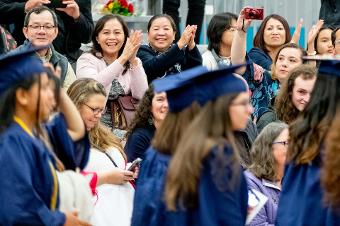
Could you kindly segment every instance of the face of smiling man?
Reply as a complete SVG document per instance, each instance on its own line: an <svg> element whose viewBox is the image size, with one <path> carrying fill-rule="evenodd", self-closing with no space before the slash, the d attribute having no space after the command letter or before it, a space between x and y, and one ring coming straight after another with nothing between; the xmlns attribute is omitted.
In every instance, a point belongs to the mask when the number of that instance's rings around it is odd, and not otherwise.
<svg viewBox="0 0 340 226"><path fill-rule="evenodd" d="M44 10L38 14L36 13L32 13L29 18L28 24L27 26L23 28L23 32L26 38L35 46L45 46L51 44L55 38L56 38L58 33L58 29L54 22L52 14L48 10Z"/></svg>

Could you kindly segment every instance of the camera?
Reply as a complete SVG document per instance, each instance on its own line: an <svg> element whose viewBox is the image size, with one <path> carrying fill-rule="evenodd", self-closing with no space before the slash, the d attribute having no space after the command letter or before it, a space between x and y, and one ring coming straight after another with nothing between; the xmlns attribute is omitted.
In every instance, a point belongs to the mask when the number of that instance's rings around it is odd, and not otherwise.
<svg viewBox="0 0 340 226"><path fill-rule="evenodd" d="M254 8L248 7L250 8L244 8L244 18L246 19L263 20L263 13L264 9L262 8Z"/></svg>
<svg viewBox="0 0 340 226"><path fill-rule="evenodd" d="M67 4L64 4L62 1L64 0L51 0L49 4L46 4L47 7L52 8L66 8L67 6Z"/></svg>

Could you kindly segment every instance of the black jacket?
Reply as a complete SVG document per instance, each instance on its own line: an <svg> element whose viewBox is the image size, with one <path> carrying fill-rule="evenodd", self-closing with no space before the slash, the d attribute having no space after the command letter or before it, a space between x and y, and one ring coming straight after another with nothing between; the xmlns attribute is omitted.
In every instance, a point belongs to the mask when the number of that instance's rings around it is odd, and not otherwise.
<svg viewBox="0 0 340 226"><path fill-rule="evenodd" d="M56 10L55 11L57 15L59 32L57 37L54 41L53 44L56 50L67 57L72 62L76 61L80 54L80 49L81 43L88 43L91 39L91 34L94 28L91 10L91 0L75 0L78 4L80 11L80 18L75 21L74 19L63 12ZM24 43L25 38L22 31L25 16L25 12L24 12L26 0L0 0L0 24L6 24L19 46Z"/></svg>
<svg viewBox="0 0 340 226"><path fill-rule="evenodd" d="M171 74L175 74L187 69L197 66L202 65L202 57L196 45L190 52L188 48L184 50L179 49L178 44L173 44L168 51L163 53L159 53L153 49L148 45L142 45L138 51L137 56L141 59L149 84L155 79Z"/></svg>
<svg viewBox="0 0 340 226"><path fill-rule="evenodd" d="M340 1L338 0L321 0L321 4L319 16L320 19L324 19L326 25L330 25L335 27L340 26Z"/></svg>

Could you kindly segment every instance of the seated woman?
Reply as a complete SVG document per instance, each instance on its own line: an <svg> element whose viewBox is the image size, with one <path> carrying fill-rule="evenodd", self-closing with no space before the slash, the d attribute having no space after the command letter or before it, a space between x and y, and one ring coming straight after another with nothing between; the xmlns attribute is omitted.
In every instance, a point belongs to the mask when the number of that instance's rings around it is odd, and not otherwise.
<svg viewBox="0 0 340 226"><path fill-rule="evenodd" d="M161 125L168 112L168 103L167 98L165 92L158 93L154 93L154 89L152 83L149 88L146 92L140 103L134 119L131 124L126 135L127 141L124 148L128 159L128 161L132 161L138 157L144 159L145 151L149 148L150 144L155 132Z"/></svg>
<svg viewBox="0 0 340 226"><path fill-rule="evenodd" d="M260 225L274 225L275 221L281 187L281 182L283 177L286 153L288 148L288 125L284 123L274 122L269 124L263 129L254 142L250 154L251 164L248 166L248 170L244 172L247 179L249 189L254 189L262 193L269 199L264 206L251 222L249 225L253 226Z"/></svg>
<svg viewBox="0 0 340 226"><path fill-rule="evenodd" d="M283 45L290 42L291 38L290 31L288 23L285 18L279 15L275 14L271 14L266 17L262 22L254 38L253 43L254 47L250 50L248 54L250 59L255 63L263 68L267 70L271 70L272 64L277 54L278 49ZM243 30L246 31L246 29Z"/></svg>
<svg viewBox="0 0 340 226"><path fill-rule="evenodd" d="M293 43L289 43L279 47L276 55L273 60L272 73L265 69L255 63L250 63L244 72L240 72L246 80L252 94L251 101L254 108L254 112L252 116L256 123L264 113L268 111L272 103L274 97L276 97L281 83L285 81L290 70L304 63L303 56L306 56L306 51ZM232 63L235 64L243 63L247 59L246 54L246 31L252 21L245 19L244 20L243 9L241 10L237 23L237 30L233 40L231 53Z"/></svg>
<svg viewBox="0 0 340 226"><path fill-rule="evenodd" d="M275 100L275 110L278 120L282 121L288 124L292 123L297 117L300 112L304 110L304 109L308 103L315 84L317 72L315 66L305 65L300 65L291 71L289 76L287 80L283 84L280 90L278 95Z"/></svg>
<svg viewBox="0 0 340 226"><path fill-rule="evenodd" d="M107 95L108 101L106 105L106 110L102 118L103 123L110 128L114 129L112 114L112 110L110 107L110 102L118 98L118 96L130 94L138 100L142 98L148 86L145 72L139 59L136 55L140 45L142 35L140 31L135 31L131 33L130 38L128 27L122 18L116 15L109 14L104 16L97 21L92 37L93 47L91 52L82 54L78 60L76 73L78 78L92 78L98 81L104 85ZM117 129L114 133L122 139L124 132Z"/></svg>
<svg viewBox="0 0 340 226"><path fill-rule="evenodd" d="M43 140L44 135L41 128L42 124L46 122L56 105L56 99L51 88L48 75L40 60L33 53L38 49L29 49L2 56L0 60L0 72L1 76L0 81L0 148L1 152L0 159L0 176L7 179L1 184L0 189L2 204L0 208L0 225L7 225L77 225L90 225L76 218L74 213L70 212L64 213L58 210L59 188L56 174L57 162L52 150ZM78 123L77 113L74 113L71 129L78 128L69 134L65 130L63 136L69 136L76 140L84 136L84 127L82 123ZM67 106L67 99L66 94L61 101L61 108ZM57 151L65 151L63 148Z"/></svg>
<svg viewBox="0 0 340 226"><path fill-rule="evenodd" d="M137 56L141 59L143 66L148 78L148 82L150 83L155 79L171 74L175 74L185 70L202 64L202 58L194 40L197 27L196 25L188 25L184 30L178 42L174 44L174 41L176 32L176 26L171 16L164 14L156 15L151 18L148 24L148 37L149 45L142 45L138 52Z"/></svg>
<svg viewBox="0 0 340 226"><path fill-rule="evenodd" d="M98 226L116 225L125 226L129 226L132 212L134 191L133 185L129 182L134 180L134 172L126 170L126 156L120 143L119 139L112 134L109 129L100 124L100 119L105 108L106 98L106 93L103 85L95 80L88 78L84 78L76 81L70 86L67 93L76 105L80 113L90 137L91 149L89 161L84 170L86 172L95 172L99 180L93 182L97 188L97 199L95 203L94 210L91 220L92 224Z"/></svg>
<svg viewBox="0 0 340 226"><path fill-rule="evenodd" d="M209 43L208 46L208 50L202 54L203 63L201 64L211 70L216 69L221 65L228 66L231 64L231 48L232 42L236 29L237 15L227 12L226 13L222 13L214 15L210 21L208 27L207 31L207 35Z"/></svg>

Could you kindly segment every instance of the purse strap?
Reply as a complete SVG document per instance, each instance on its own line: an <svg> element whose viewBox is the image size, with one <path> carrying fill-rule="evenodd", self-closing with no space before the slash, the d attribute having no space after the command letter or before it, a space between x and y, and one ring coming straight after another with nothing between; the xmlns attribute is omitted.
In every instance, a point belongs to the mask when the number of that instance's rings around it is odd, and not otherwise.
<svg viewBox="0 0 340 226"><path fill-rule="evenodd" d="M105 151L104 153L110 160L113 164L114 166L118 168L118 166L109 154Z"/></svg>
<svg viewBox="0 0 340 226"><path fill-rule="evenodd" d="M92 146L104 153L110 160L113 164L114 166L118 168L118 166L112 158L106 151L107 150L104 150L97 145L93 144L92 145Z"/></svg>

